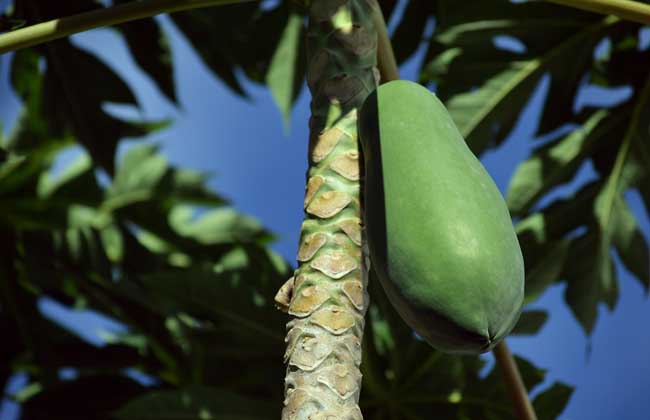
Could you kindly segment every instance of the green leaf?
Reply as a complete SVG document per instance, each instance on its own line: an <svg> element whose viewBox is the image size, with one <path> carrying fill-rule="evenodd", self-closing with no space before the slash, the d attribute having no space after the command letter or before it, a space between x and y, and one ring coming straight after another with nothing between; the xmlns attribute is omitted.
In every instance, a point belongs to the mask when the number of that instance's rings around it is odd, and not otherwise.
<svg viewBox="0 0 650 420"><path fill-rule="evenodd" d="M499 127L499 139L507 134L513 125L520 109L524 106L540 75L538 61L518 62L513 63L483 84L478 90L453 96L446 102L447 108L463 136L474 153L479 154L492 145L494 134L493 130L495 126Z"/></svg>
<svg viewBox="0 0 650 420"><path fill-rule="evenodd" d="M137 102L131 90L123 80L93 55L75 47L67 40L60 40L16 56L29 58L12 61L12 83L24 100L29 116L16 134L12 135L12 145L17 150L30 150L52 143L69 142L73 137L87 149L94 162L112 175L114 156L117 144L123 137L139 137L166 126L167 122L126 121L113 117L104 110L104 103L111 102L137 106ZM37 66L39 57L34 51L40 51L47 64L44 74L40 74ZM22 73L28 67L28 72Z"/></svg>
<svg viewBox="0 0 650 420"><path fill-rule="evenodd" d="M300 53L302 47L301 42L304 36L303 16L291 12L287 23L271 61L266 77L266 82L284 118L285 128L287 128L290 120L292 106L301 88L303 74L300 70L302 63Z"/></svg>
<svg viewBox="0 0 650 420"><path fill-rule="evenodd" d="M264 82L277 45L286 26L290 11L289 2L282 2L279 7L269 10L261 10L258 4L252 2L176 13L171 16L172 20L192 45L210 70L233 91L239 95L247 96L236 75L237 70L242 70L252 81Z"/></svg>
<svg viewBox="0 0 650 420"><path fill-rule="evenodd" d="M121 206L125 206L133 202L144 201L152 199L155 191L167 171L168 167L167 160L161 155L157 153L157 146L152 144L144 144L138 146L132 147L126 154L115 175L114 181L108 191L108 197L111 201L111 207L114 208Z"/></svg>
<svg viewBox="0 0 650 420"><path fill-rule="evenodd" d="M531 303L541 296L548 286L559 280L565 263L569 247L569 241L565 240L561 240L556 242L550 242L542 254L542 258L534 262L528 262L526 269L525 292L525 304Z"/></svg>
<svg viewBox="0 0 650 420"><path fill-rule="evenodd" d="M54 179L49 174L44 174L40 179L38 192L40 197L44 199L53 199L62 204L79 204L96 205L101 202L102 196L102 192L96 180L92 163L88 155L84 154L76 159L72 164L68 165L62 173Z"/></svg>
<svg viewBox="0 0 650 420"><path fill-rule="evenodd" d="M601 230L608 239L611 233L613 215L616 202L619 197L631 184L632 178L626 170L629 162L631 143L647 141L648 137L647 128L643 122L648 120L650 114L650 78L648 78L646 84L640 93L632 115L630 125L622 141L617 153L615 162L606 184L596 201L594 210Z"/></svg>
<svg viewBox="0 0 650 420"><path fill-rule="evenodd" d="M614 308L618 298L618 286L612 260L609 252L609 248L596 233L592 232L573 239L566 259L572 263L566 265L564 273L568 284L565 294L565 298L575 316L587 334L592 332L597 316L597 306L600 301L604 301L609 306L610 310Z"/></svg>
<svg viewBox="0 0 650 420"><path fill-rule="evenodd" d="M613 235L612 242L615 247L622 262L633 275L638 279L647 294L650 287L650 253L647 241L640 229L634 216L624 201L619 200L616 205L616 226Z"/></svg>
<svg viewBox="0 0 650 420"><path fill-rule="evenodd" d="M609 27L616 23L616 19L605 18L538 2L518 2L500 1L498 5L475 1L460 7L449 1L438 6L437 24L421 77L422 82L436 81L439 95L446 104L460 131L476 154L500 143L511 130L537 83L546 72L550 73L552 82L549 97L553 99L553 106L545 107L544 122L548 113L565 119L572 115L573 98L583 74L592 63L591 50ZM517 39L525 45L527 51L520 53L501 50L492 45L494 36L509 36ZM557 126L549 127L544 123L544 130L553 129ZM564 65L571 60L572 66Z"/></svg>
<svg viewBox="0 0 650 420"><path fill-rule="evenodd" d="M107 256L111 262L116 263L122 261L124 254L124 245L121 233L119 229L112 225L110 225L100 231L101 240Z"/></svg>
<svg viewBox="0 0 650 420"><path fill-rule="evenodd" d="M185 169L181 170L169 166L166 158L158 153L158 147L153 144L144 144L132 147L128 150L118 168L112 185L108 188L103 208L108 211L124 211L133 210L128 217L144 216L144 212L158 212L161 217L152 221L162 222L166 226L166 219L168 214L176 204L198 204L212 206L224 205L224 200L206 187L207 176L199 172Z"/></svg>
<svg viewBox="0 0 650 420"><path fill-rule="evenodd" d="M649 138L645 122L650 118L650 78L648 78L644 87L638 94L638 99L632 112L630 124L618 150L613 167L605 185L597 197L594 204L594 213L598 224L603 251L608 250L614 243L619 251L624 262L641 282L647 291L649 281L647 261L647 244L625 202L623 195L628 188L632 187L635 179L639 177L638 171L647 170L647 168L639 168L631 157L632 146L637 143L645 143ZM634 245L637 249L630 248Z"/></svg>
<svg viewBox="0 0 650 420"><path fill-rule="evenodd" d="M563 383L555 382L551 387L541 393L534 399L533 404L534 409L537 415L538 420L555 420L563 412L572 395L574 388Z"/></svg>
<svg viewBox="0 0 650 420"><path fill-rule="evenodd" d="M560 184L568 181L573 177L594 143L601 139L603 132L609 127L599 131L599 126L608 114L604 109L590 116L581 127L574 130L567 136L533 151L532 157L520 164L511 179L507 194L507 203L510 210L514 215L523 215L530 209L541 196Z"/></svg>
<svg viewBox="0 0 650 420"><path fill-rule="evenodd" d="M167 391L153 391L129 402L115 413L115 418L127 420L189 420L206 419L251 420L267 420L272 412L280 412L279 402L268 401L237 394L225 389L207 387L203 386L192 386L182 389Z"/></svg>
<svg viewBox="0 0 650 420"><path fill-rule="evenodd" d="M23 102L23 109L8 139L8 149L20 153L31 152L33 157L39 148L48 150L42 144L47 141L53 149L57 143L63 143L70 140L65 134L51 130L51 125L43 109L43 76L39 68L40 55L34 49L25 49L16 51L11 62L11 83L14 90Z"/></svg>
<svg viewBox="0 0 650 420"><path fill-rule="evenodd" d="M11 179L15 173L27 164L27 157L18 155L11 153L5 155L3 160L0 164L0 192L6 193L14 187L7 184L12 184Z"/></svg>
<svg viewBox="0 0 650 420"><path fill-rule="evenodd" d="M261 340L269 342L274 346L282 342L282 332L285 318L271 304L269 294L263 294L263 287L270 289L278 287L281 281L279 273L275 272L261 261L253 267L249 258L240 251L236 253L246 258L234 268L217 266L213 272L198 269L166 271L145 276L142 281L152 294L158 296L163 304L171 310L187 312L199 318L210 319L222 325L221 329L228 330L230 334L240 336L248 341L255 340L261 345ZM227 259L232 258L233 254L223 257Z"/></svg>
<svg viewBox="0 0 650 420"><path fill-rule="evenodd" d="M217 244L237 242L250 242L266 238L270 239L260 223L252 217L245 216L230 208L222 208L211 210L202 214L201 216L194 220L193 215L193 211L187 207L176 207L172 212L170 216L170 222L172 227L179 233L184 236L191 237L203 244Z"/></svg>
<svg viewBox="0 0 650 420"><path fill-rule="evenodd" d="M169 191L173 191L178 202L209 206L217 206L225 204L225 200L209 189L207 185L208 175L191 169L182 169L174 168L171 174L165 179L164 188Z"/></svg>
<svg viewBox="0 0 650 420"><path fill-rule="evenodd" d="M568 257L570 244L569 237L577 230L594 224L590 211L593 206L594 200L603 183L595 181L583 186L578 192L567 198L556 200L538 212L534 213L517 223L516 230L524 258L526 269L525 302L529 303L537 299L549 285L560 279L565 263L571 261Z"/></svg>
<svg viewBox="0 0 650 420"><path fill-rule="evenodd" d="M392 44L398 46L394 51L396 60L399 65L412 56L419 47L423 40L424 32L427 22L431 17L431 13L435 7L435 2L416 0L410 0L407 4L400 21L391 39Z"/></svg>
<svg viewBox="0 0 650 420"><path fill-rule="evenodd" d="M533 335L538 333L546 322L548 318L548 314L546 311L538 310L523 311L518 322L511 333L513 335Z"/></svg>
<svg viewBox="0 0 650 420"><path fill-rule="evenodd" d="M168 39L166 35L156 20L152 18L138 20L130 22L115 27L124 36L133 57L142 70L143 70L153 79L160 90L169 100L175 103L177 101L174 82L174 72L170 47ZM121 0L115 2L116 4L123 3L127 3L128 1Z"/></svg>

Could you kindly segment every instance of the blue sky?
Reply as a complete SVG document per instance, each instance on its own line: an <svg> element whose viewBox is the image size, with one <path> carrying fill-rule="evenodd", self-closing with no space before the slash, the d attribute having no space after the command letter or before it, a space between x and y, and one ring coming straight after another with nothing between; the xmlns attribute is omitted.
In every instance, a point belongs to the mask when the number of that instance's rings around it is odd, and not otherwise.
<svg viewBox="0 0 650 420"><path fill-rule="evenodd" d="M109 105L110 111L123 116L170 117L175 121L171 128L152 137L172 163L214 173L210 186L229 199L239 209L259 219L279 237L273 247L290 261L295 261L302 210L307 154L308 92L304 90L296 105L288 134L268 91L250 83L244 84L251 97L247 100L235 96L207 70L179 33L161 17L171 36L180 106L175 107L159 94L153 84L135 65L121 39L109 30L99 30L75 36L73 42L96 53L127 80L139 97L140 109ZM532 337L513 337L508 340L513 352L531 360L538 366L548 370L546 385L559 380L578 387L561 419L622 420L647 420L650 406L647 397L650 386L650 330L644 325L650 317L650 303L636 280L617 263L621 294L617 309L612 314L602 306L593 335L587 338L563 301L564 285L553 286L531 307L550 311L550 319L540 334ZM483 162L503 193L517 164L528 156L548 80L542 80L523 115L504 146L484 156ZM74 324L81 335L91 342L101 343L98 330L119 330L119 326L110 324L91 314L71 314L51 301L41 304L42 311L64 322ZM17 114L18 104L5 83L9 60L0 55L0 118L7 128ZM553 193L554 197L568 194L595 174L588 163L581 169L577 180ZM579 101L610 101L625 92L601 92L588 87ZM637 195L630 194L631 208L641 221L643 232L650 233L650 224ZM415 55L402 70L402 78L413 78L420 57ZM15 418L15 408L6 402L0 406L0 420ZM61 159L62 166L79 153L79 149L72 149ZM8 391L18 389L22 382L18 377ZM124 141L120 147L120 154L134 142Z"/></svg>

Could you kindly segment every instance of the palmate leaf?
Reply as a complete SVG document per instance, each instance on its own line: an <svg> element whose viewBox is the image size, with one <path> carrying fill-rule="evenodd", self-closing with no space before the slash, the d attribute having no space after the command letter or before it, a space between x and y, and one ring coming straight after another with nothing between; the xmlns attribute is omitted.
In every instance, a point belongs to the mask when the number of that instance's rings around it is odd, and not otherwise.
<svg viewBox="0 0 650 420"><path fill-rule="evenodd" d="M650 282L648 246L646 237L640 230L634 217L626 204L623 193L627 190L643 183L648 177L648 166L641 164L644 158L643 148L649 137L640 121L647 121L648 97L648 83L634 95L634 106L622 106L612 110L612 121L618 120L624 123L603 125L602 140L608 147L607 151L614 151L614 156L603 156L612 163L604 165L602 155L598 156L598 149L592 155L594 159L600 159L600 167L605 179L597 190L589 209L593 212L593 220L587 224L588 229L586 233L573 239L566 261L564 271L568 285L566 292L567 302L585 330L591 333L597 316L597 304L604 301L610 309L614 309L618 296L618 287L611 254L612 248L617 251L623 263L640 282L647 292ZM632 154L634 144L638 153Z"/></svg>
<svg viewBox="0 0 650 420"><path fill-rule="evenodd" d="M559 120L548 115L566 117L572 114L573 98L581 78L592 62L591 49L601 38L604 31L617 22L568 8L537 2L515 3L503 0L497 5L479 1L463 2L462 6L445 1L437 1L436 27L421 76L422 82L436 81L438 94L445 103L463 135L474 152L479 153L500 143L512 128L519 114L541 77L550 72L552 82L549 97L554 106L546 108L540 129L548 130L547 120ZM497 36L508 36L519 40L526 47L524 52L505 51L494 46L493 38ZM571 66L564 65L570 60Z"/></svg>
<svg viewBox="0 0 650 420"><path fill-rule="evenodd" d="M511 182L508 200L514 214L526 214L547 191L561 183L571 179L576 171L576 164L589 158L599 161L606 179L584 189L577 197L584 197L575 201L572 210L566 208L562 216L541 219L534 213L523 221L518 227L527 262L558 278L560 274L557 268L572 259L565 257L567 241L561 236L579 227L586 227L590 233L588 238L575 238L574 241L587 242L592 245L575 245L574 248L584 249L585 255L573 255L573 258L596 258L602 271L582 264L582 269L570 270L572 286L569 301L577 305L577 298L585 302L587 294L581 297L577 284L589 285L589 279L601 278L600 283L608 283L612 266L609 250L614 247L627 267L647 289L648 281L648 268L647 241L624 200L623 193L630 188L642 190L647 178L647 163L643 149L648 137L632 119L634 110L646 109L645 103L637 102L633 105L625 104L607 111L608 115L602 118L602 111L592 111L583 128L534 152L532 157L520 165ZM528 257L536 253L535 248L542 245L547 240L548 257L543 260ZM582 310L574 309L575 314L582 312L583 326L590 328L594 320ZM588 305L588 313L596 314L595 306L600 297L597 292ZM612 294L606 300L613 307L615 299L614 286L607 286ZM537 232L535 242L521 237L526 232ZM529 276L540 272L531 270L526 282L539 283L539 278ZM631 142L627 151L622 147L626 138L630 141L634 137L635 141ZM621 156L617 171L613 169L616 156ZM545 276L542 286L550 284L553 280ZM563 153L556 152L556 159L549 159L553 152L565 149ZM557 165L556 161L567 162L567 165ZM598 118L598 125L588 124ZM598 243L601 250L593 249ZM557 249L553 242L563 247ZM620 135L625 132L634 136ZM549 235L547 230L555 231Z"/></svg>
<svg viewBox="0 0 650 420"><path fill-rule="evenodd" d="M596 209L593 217L584 218L581 224L572 224L572 230L581 226L588 228L587 233L568 241L558 234L548 237L545 229L552 227L552 221L546 226L539 225L539 243L547 242L546 251L540 259L527 259L528 269L526 291L527 301L538 295L549 285L564 275L569 286L566 291L567 302L585 330L591 333L596 319L598 302L603 301L611 308L615 306L618 296L618 289L610 249L614 246L624 263L647 290L649 280L647 243L623 198L623 191L632 186L635 180L645 176L643 167L638 164L638 158L625 162L621 154L621 160L618 171L612 171L607 183L601 183L597 189L593 189L587 205L576 206L574 213L565 210L564 217L569 219L577 211L591 213L591 208ZM533 157L519 166L511 182L509 190L509 205L515 214L525 214L537 200L553 187L572 178L579 164L591 155L597 154L603 145L620 144L618 153L628 153L622 148L626 138L621 139L619 133L627 129L633 132L636 126L630 126L632 113L631 106L621 106L610 111L606 117L603 111L595 111L587 119L584 126L565 137L534 152ZM530 233L534 220L541 224L550 220L531 217L521 224L519 230L522 234L526 225ZM524 253L530 255L533 249L530 242L523 240ZM556 218L555 223L566 224L567 220ZM637 109L644 109L647 105L637 102ZM617 176L618 186L613 186L612 179ZM567 229L561 229L562 235L566 234ZM587 202L579 199L576 204ZM643 145L643 136L638 143Z"/></svg>

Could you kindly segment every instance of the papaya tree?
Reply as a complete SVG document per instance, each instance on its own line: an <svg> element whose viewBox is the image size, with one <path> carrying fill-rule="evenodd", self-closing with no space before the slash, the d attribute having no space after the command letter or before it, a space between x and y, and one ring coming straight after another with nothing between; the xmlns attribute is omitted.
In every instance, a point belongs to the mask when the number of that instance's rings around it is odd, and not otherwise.
<svg viewBox="0 0 650 420"><path fill-rule="evenodd" d="M364 212L377 211L364 201L364 175L357 120L360 108L378 85L398 78L397 67L418 52L424 57L417 78L443 101L460 133L476 156L502 146L539 82L551 78L537 131L548 136L514 172L506 196L525 264L525 304L533 302L554 283L566 283L566 303L587 334L593 332L600 301L613 310L619 295L613 252L647 291L650 284L647 237L629 206L626 193L636 191L650 214L649 132L650 64L642 30L650 21L650 6L640 2L568 0L545 2L414 0L330 0L255 2L243 0L76 0L72 1L12 0L0 18L0 59L11 64L7 79L23 108L0 147L0 320L4 339L0 383L7 384L20 375L25 383L10 398L21 406L21 419L119 418L123 419L206 418L293 419L370 419L477 418L557 418L569 400L573 388L561 382L541 387L546 373L500 344L494 352L499 365L486 372L484 358L435 351L403 321L376 280L364 230ZM152 16L169 12L169 23L180 31L207 67L237 95L248 95L240 77L267 86L287 119L305 81L312 95L307 180L296 268L269 248L273 234L207 187L205 174L171 165L153 144L142 142L115 159L121 140L156 136L170 121L126 120L105 111L105 102L137 105L137 98L119 74L66 36L105 25L123 38L135 61L172 103L178 102L165 26ZM97 345L89 344L45 315L41 307L49 301L68 308L91 309L117 320L124 328ZM627 85L631 93L616 103L574 106L584 83L605 87ZM546 321L547 313L525 308L512 334L535 334ZM572 180L587 161L594 166L596 175L569 196L556 198L554 190ZM85 152L60 175L51 169L72 144L80 144ZM383 18L396 23L390 39ZM507 47L495 45L496 36L510 41Z"/></svg>

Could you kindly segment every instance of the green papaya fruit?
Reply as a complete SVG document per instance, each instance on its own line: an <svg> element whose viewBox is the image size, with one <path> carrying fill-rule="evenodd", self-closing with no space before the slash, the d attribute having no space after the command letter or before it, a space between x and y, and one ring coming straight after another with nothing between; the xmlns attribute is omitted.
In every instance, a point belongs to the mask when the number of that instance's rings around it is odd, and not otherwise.
<svg viewBox="0 0 650 420"><path fill-rule="evenodd" d="M440 350L452 353L480 353L490 350L512 330L520 315L524 293L524 261L508 210L501 194L490 176L468 147L444 106L433 93L415 82L394 81L381 86L368 97L359 113L360 138L365 166L364 192L365 222L371 265L391 302L406 323L431 345Z"/></svg>

